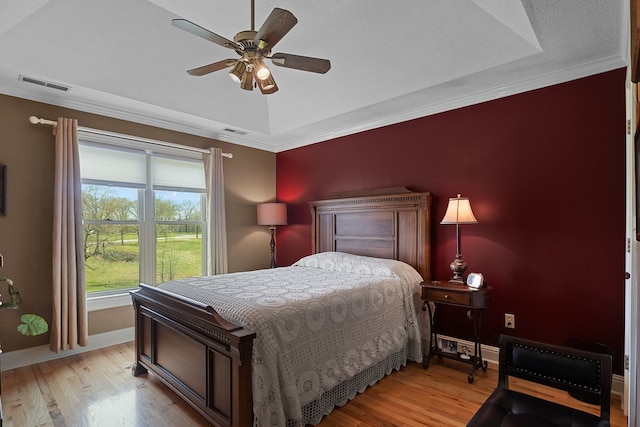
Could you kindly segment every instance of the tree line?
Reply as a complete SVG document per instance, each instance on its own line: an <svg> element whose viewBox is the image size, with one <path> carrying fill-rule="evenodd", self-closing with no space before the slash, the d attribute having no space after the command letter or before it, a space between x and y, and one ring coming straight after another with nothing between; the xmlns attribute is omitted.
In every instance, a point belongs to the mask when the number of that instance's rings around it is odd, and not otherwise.
<svg viewBox="0 0 640 427"><path fill-rule="evenodd" d="M114 245L124 246L127 240L134 238L138 243L139 239L139 225L130 223L139 221L140 212L138 198L132 199L118 194L116 190L110 187L93 185L83 185L82 198L83 219L88 220L103 221L101 224L86 222L83 227L84 235L84 256L86 260L93 256L100 256L108 260L119 260L123 257L137 257L137 254L126 254L116 249ZM201 221L201 214L200 205L188 200L177 201L155 198L155 211L156 221ZM173 232L184 233L193 233L198 239L200 231L200 225L188 224L164 225L158 224L156 231L157 237L166 237Z"/></svg>

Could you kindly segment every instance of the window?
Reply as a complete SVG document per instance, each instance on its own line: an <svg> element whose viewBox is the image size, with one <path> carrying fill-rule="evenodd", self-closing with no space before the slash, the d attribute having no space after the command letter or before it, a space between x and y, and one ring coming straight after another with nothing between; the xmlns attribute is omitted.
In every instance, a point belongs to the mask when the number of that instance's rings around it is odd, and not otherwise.
<svg viewBox="0 0 640 427"><path fill-rule="evenodd" d="M110 136L84 135L80 133L80 160L82 183L83 228L87 291L90 296L106 296L137 288L139 283L155 284L175 279L202 275L205 267L206 249L203 232L206 228L204 167L200 153L164 147L160 148L141 142L124 141Z"/></svg>

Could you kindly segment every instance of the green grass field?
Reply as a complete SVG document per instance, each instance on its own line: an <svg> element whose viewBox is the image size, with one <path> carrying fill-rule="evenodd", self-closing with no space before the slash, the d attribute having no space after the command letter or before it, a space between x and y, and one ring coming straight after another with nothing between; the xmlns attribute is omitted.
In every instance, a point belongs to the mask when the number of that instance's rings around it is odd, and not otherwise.
<svg viewBox="0 0 640 427"><path fill-rule="evenodd" d="M87 292L107 291L116 289L137 287L139 283L139 245L136 235L128 235L123 238L119 236L106 244L104 254L93 255L86 260L86 276ZM181 278L198 276L202 275L202 240L199 234L197 239L194 234L172 233L165 236L158 236L156 247L156 283Z"/></svg>

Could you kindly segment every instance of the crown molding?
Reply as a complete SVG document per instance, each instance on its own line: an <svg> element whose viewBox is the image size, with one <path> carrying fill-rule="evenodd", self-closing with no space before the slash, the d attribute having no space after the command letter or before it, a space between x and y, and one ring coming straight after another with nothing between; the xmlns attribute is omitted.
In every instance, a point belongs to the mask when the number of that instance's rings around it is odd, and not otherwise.
<svg viewBox="0 0 640 427"><path fill-rule="evenodd" d="M299 132L293 131L288 135L276 136L265 135L252 138L250 131L247 135L219 133L226 125L195 116L122 98L122 104L118 104L118 97L112 96L112 101L100 103L91 99L71 98L68 93L63 97L54 97L42 90L32 90L19 86L0 83L0 93L30 100L156 127L217 140L276 153L394 124L489 101L582 78L627 66L627 61L624 55L615 55L610 57L543 75L512 82L500 86L436 103L427 103L419 108L390 115L373 120L367 120L340 128L318 133L306 138L300 138Z"/></svg>

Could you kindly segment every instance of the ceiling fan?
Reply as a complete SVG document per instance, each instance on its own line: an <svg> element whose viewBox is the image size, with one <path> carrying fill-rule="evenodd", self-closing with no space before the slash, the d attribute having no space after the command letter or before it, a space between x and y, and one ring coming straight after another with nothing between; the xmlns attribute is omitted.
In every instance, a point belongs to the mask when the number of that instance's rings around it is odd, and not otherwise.
<svg viewBox="0 0 640 427"><path fill-rule="evenodd" d="M239 83L241 88L247 90L253 90L254 84L260 89L263 94L270 94L276 92L278 88L272 75L263 59L268 59L274 64L283 67L324 74L332 67L329 60L284 53L271 53L272 48L295 26L298 21L292 13L284 9L274 8L260 29L256 33L254 23L255 5L251 0L251 29L237 33L232 41L216 34L185 19L172 19L172 25L178 28L205 39L226 48L233 49L240 55L240 59L226 59L186 71L191 76L201 76L230 67L232 67L229 74L233 80Z"/></svg>

